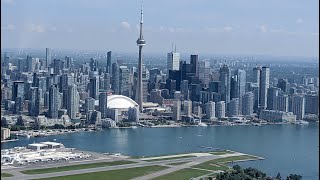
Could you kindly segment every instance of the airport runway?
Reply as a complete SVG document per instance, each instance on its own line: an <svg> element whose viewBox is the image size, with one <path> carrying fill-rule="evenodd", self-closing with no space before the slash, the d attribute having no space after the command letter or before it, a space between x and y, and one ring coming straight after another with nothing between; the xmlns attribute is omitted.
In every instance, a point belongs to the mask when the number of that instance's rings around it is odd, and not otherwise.
<svg viewBox="0 0 320 180"><path fill-rule="evenodd" d="M130 159L126 158L125 160L135 161L137 163L130 164L110 166L100 167L95 168L83 169L68 171L40 174L29 175L21 173L20 171L25 170L36 169L41 168L58 167L62 165L60 164L48 165L48 164L40 166L26 167L17 168L9 169L2 169L3 172L12 174L15 176L5 178L3 179L10 180L14 180L18 179L21 180L34 179L54 177L71 175L88 173L105 171L121 169L149 166L158 165L162 166L166 166L169 168L164 170L160 171L141 177L135 178L137 180L148 179L164 175L182 169L207 161L212 160L217 158L234 156L245 155L241 153L234 153L232 154L219 155L219 156L215 155L195 157L177 159L165 160L153 161L149 162L143 161L136 159ZM91 163L111 161L120 160L124 160L123 158L119 158L113 157L115 158L96 160L92 160L85 162L81 161L68 163L67 165L74 165L78 164ZM191 162L184 164L176 166L169 166L166 164L172 163L185 162L190 160ZM62 164L66 167L66 162Z"/></svg>

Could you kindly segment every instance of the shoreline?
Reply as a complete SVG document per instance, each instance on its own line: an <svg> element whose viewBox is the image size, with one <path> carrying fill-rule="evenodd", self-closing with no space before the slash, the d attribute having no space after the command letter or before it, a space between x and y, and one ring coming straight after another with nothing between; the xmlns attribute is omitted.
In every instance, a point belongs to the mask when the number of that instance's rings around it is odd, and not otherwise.
<svg viewBox="0 0 320 180"><path fill-rule="evenodd" d="M12 139L8 140L2 140L1 143L10 142L19 141L19 139Z"/></svg>
<svg viewBox="0 0 320 180"><path fill-rule="evenodd" d="M55 130L58 132L34 132L34 130L30 130L26 132L22 132L12 131L12 134L19 136L28 138L33 137L45 137L49 136L67 134L71 133L88 132L93 132L102 131L100 130L89 130L77 129L73 131L71 130L65 130L59 131L61 130ZM172 128L191 127L210 127L229 126L257 126L253 124L232 124L228 125L220 124L207 124L207 126L191 125L165 125L151 126L145 127L139 126L133 127L135 126L125 127L105 128L102 129L135 129L139 127L140 128ZM257 127L259 127L263 125L294 125L296 124L288 123L265 123L263 124L259 124L261 125ZM5 142L9 142L18 141L19 139L17 140L7 140L1 141L1 143Z"/></svg>

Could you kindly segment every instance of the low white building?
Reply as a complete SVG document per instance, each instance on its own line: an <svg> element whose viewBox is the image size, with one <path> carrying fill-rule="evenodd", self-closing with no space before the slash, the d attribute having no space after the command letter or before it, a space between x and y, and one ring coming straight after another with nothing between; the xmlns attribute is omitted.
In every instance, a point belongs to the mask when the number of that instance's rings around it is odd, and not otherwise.
<svg viewBox="0 0 320 180"><path fill-rule="evenodd" d="M47 145L47 147L52 149L64 147L65 146L61 143L54 142L50 142L46 141L48 142L43 142L39 143L42 144Z"/></svg>
<svg viewBox="0 0 320 180"><path fill-rule="evenodd" d="M280 122L286 122L284 121L291 122L295 122L296 120L296 114L295 116L292 112L288 112L273 110L262 110L260 113L260 119L269 121Z"/></svg>
<svg viewBox="0 0 320 180"><path fill-rule="evenodd" d="M117 127L116 126L116 121L113 120L109 118L105 119L103 119L101 120L102 124L102 127L113 128Z"/></svg>
<svg viewBox="0 0 320 180"><path fill-rule="evenodd" d="M9 138L10 136L10 129L6 128L1 128L1 140L4 140Z"/></svg>
<svg viewBox="0 0 320 180"><path fill-rule="evenodd" d="M27 148L30 149L36 150L40 150L48 148L48 145L39 143L34 143L32 144L28 144Z"/></svg>

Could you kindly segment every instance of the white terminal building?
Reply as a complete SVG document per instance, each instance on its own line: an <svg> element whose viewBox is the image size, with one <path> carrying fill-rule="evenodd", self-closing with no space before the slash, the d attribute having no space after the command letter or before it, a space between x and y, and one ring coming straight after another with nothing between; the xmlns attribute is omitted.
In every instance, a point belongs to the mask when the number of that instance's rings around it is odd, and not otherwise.
<svg viewBox="0 0 320 180"><path fill-rule="evenodd" d="M49 149L53 149L60 148L64 147L64 145L60 143L52 142L42 142L40 143L36 143L28 144L27 148L30 149L36 150Z"/></svg>

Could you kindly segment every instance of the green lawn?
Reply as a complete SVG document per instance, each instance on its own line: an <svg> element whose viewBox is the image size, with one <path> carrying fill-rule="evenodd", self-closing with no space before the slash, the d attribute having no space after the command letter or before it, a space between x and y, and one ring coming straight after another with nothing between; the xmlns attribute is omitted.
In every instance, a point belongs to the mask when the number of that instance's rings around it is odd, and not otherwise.
<svg viewBox="0 0 320 180"><path fill-rule="evenodd" d="M149 162L156 161L169 160L174 159L187 158L192 157L196 157L198 156L190 155L184 155L186 156L173 157L163 158L157 159L143 160Z"/></svg>
<svg viewBox="0 0 320 180"><path fill-rule="evenodd" d="M94 168L98 167L109 166L119 165L135 163L135 162L123 160L120 161L106 162L93 163L87 164L74 165L68 166L63 166L51 168L37 169L21 171L22 173L27 174L39 174L57 172L66 171L82 169Z"/></svg>
<svg viewBox="0 0 320 180"><path fill-rule="evenodd" d="M225 165L223 164L230 162L242 160L251 159L257 159L256 157L247 155L240 155L242 156L237 156L222 158L216 159L209 161L193 166L192 167L204 169L213 170L224 170L224 171L228 169L229 168Z"/></svg>
<svg viewBox="0 0 320 180"><path fill-rule="evenodd" d="M152 180L187 180L193 177L193 178L197 177L210 173L210 172L202 170L186 168L187 169L181 169L183 170L176 171L172 173L157 177Z"/></svg>
<svg viewBox="0 0 320 180"><path fill-rule="evenodd" d="M168 167L159 166L155 165L157 166L150 166L133 168L125 169L113 170L101 172L89 173L76 175L72 175L59 177L48 178L42 179L45 180L91 180L107 180L105 179L120 180L131 179L137 177L142 176L153 173L157 171L163 170L167 168Z"/></svg>
<svg viewBox="0 0 320 180"><path fill-rule="evenodd" d="M187 161L183 162L180 162L167 164L170 165L179 165L184 164L192 161Z"/></svg>
<svg viewBox="0 0 320 180"><path fill-rule="evenodd" d="M1 178L4 177L12 177L14 175L7 173L1 173Z"/></svg>

